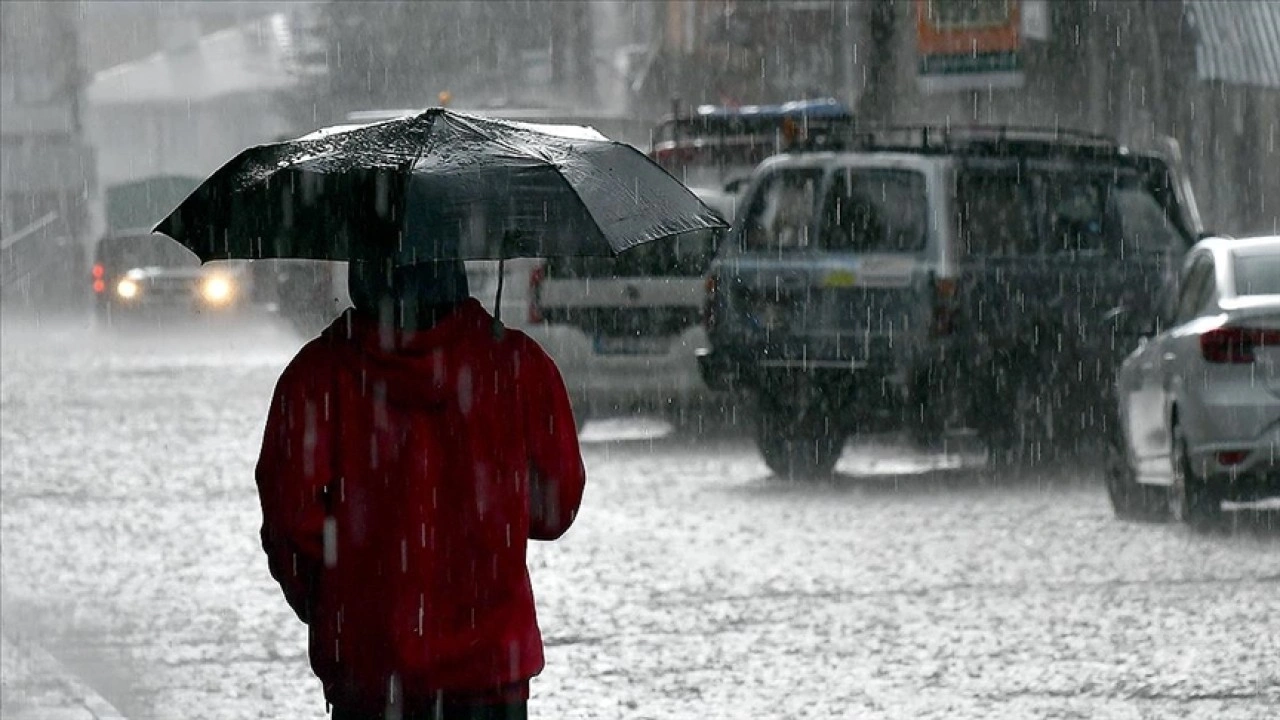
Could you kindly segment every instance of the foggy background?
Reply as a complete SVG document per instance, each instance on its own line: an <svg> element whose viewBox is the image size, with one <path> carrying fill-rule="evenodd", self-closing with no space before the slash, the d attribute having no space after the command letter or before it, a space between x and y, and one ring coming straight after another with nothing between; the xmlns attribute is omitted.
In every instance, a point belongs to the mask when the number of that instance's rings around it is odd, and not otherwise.
<svg viewBox="0 0 1280 720"><path fill-rule="evenodd" d="M299 134L362 110L427 107L445 100L456 109L524 111L531 117L576 119L647 150L649 126L673 108L713 102L742 105L835 96L868 122L951 124L1004 123L1097 130L1136 147L1176 151L1160 137L1175 138L1210 231L1237 234L1277 232L1280 210L1264 199L1280 194L1277 128L1280 108L1280 29L1258 3L1187 0L1021 2L1020 82L975 88L933 88L922 80L915 2L671 0L632 2L246 2L210 0L203 2L6 2L1 4L3 71L0 75L3 299L6 309L77 313L87 303L86 252L93 240L112 225L139 220L111 218L112 194L161 178L201 179L245 146Z"/></svg>

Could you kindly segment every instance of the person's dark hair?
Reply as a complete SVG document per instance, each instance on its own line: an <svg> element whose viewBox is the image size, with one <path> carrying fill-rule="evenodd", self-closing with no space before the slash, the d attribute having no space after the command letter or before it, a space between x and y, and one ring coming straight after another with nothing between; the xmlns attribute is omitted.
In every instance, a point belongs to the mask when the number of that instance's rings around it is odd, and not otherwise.
<svg viewBox="0 0 1280 720"><path fill-rule="evenodd" d="M464 262L458 260L434 261L396 268L390 259L371 258L351 261L348 267L348 292L355 310L363 314L379 318L397 325L421 329L432 325L469 296L469 289Z"/></svg>

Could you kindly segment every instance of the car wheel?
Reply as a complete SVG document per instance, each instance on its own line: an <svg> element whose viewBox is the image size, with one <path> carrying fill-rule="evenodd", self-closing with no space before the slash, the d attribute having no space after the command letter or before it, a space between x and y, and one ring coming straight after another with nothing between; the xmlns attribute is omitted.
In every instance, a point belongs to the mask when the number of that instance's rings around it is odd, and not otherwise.
<svg viewBox="0 0 1280 720"><path fill-rule="evenodd" d="M1214 529L1221 525L1223 517L1221 504L1223 499L1210 481L1197 471L1189 455L1186 441L1179 427L1175 424L1173 434L1173 450L1172 454L1173 472L1173 484L1169 492L1169 511L1173 518L1200 530Z"/></svg>
<svg viewBox="0 0 1280 720"><path fill-rule="evenodd" d="M1165 520L1169 515L1169 491L1166 487L1147 485L1137 482L1130 457L1122 438L1117 436L1119 431L1116 427L1105 449L1105 482L1110 502L1117 517L1126 520L1153 522Z"/></svg>
<svg viewBox="0 0 1280 720"><path fill-rule="evenodd" d="M800 405L763 397L758 404L756 415L756 444L766 464L778 477L789 480L812 479L831 476L845 444L846 434L831 417L811 405Z"/></svg>

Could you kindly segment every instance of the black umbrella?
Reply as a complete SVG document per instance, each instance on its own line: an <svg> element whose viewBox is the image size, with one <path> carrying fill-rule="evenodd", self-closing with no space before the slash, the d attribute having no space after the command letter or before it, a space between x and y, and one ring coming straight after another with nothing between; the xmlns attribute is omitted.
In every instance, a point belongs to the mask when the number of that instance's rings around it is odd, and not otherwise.
<svg viewBox="0 0 1280 720"><path fill-rule="evenodd" d="M201 260L291 258L346 261L366 257L369 250L390 251L400 266L438 259L501 259L513 257L611 256L644 242L725 224L688 189L631 146L608 140L591 129L536 126L486 119L434 108L417 115L366 125L329 128L295 140L248 148L208 178L155 228L193 251Z"/></svg>

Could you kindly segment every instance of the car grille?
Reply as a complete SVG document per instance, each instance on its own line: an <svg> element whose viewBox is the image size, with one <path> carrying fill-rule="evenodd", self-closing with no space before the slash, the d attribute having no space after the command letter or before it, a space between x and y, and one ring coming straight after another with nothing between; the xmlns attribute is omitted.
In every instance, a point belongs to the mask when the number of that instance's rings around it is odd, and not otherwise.
<svg viewBox="0 0 1280 720"><path fill-rule="evenodd" d="M159 299L177 301L184 301L194 298L197 293L198 284L196 280L190 278L174 277L153 277L148 279L143 288L144 297L154 300Z"/></svg>

